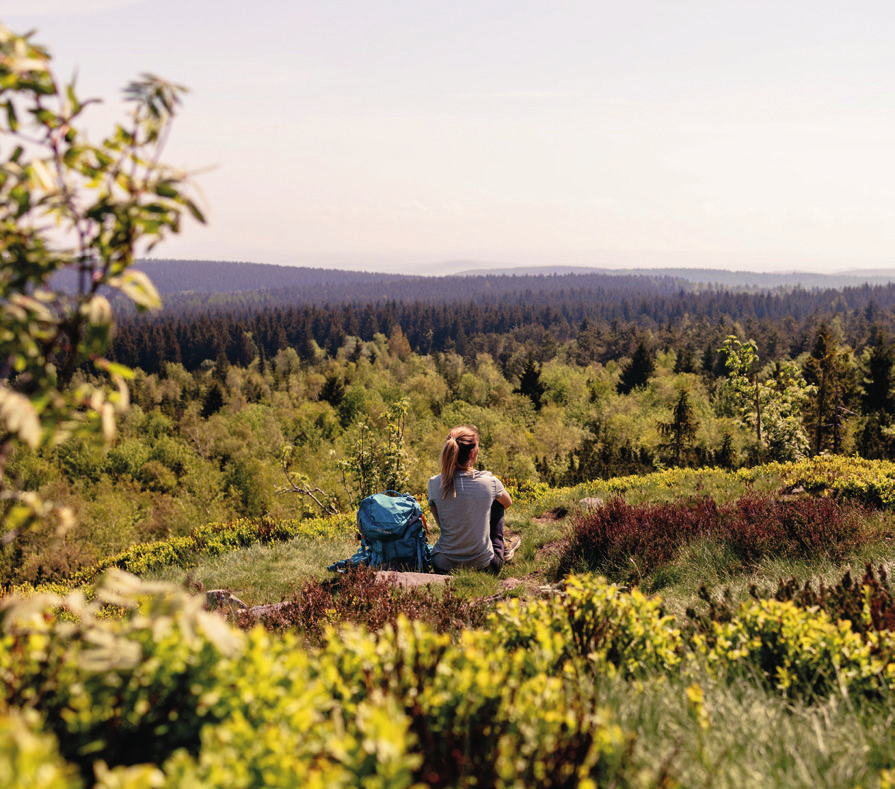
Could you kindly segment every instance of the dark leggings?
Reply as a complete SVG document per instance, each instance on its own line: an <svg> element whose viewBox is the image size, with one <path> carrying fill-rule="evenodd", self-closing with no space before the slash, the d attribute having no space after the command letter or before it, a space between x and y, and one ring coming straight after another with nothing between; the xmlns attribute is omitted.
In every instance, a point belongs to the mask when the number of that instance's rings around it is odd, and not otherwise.
<svg viewBox="0 0 895 789"><path fill-rule="evenodd" d="M487 570L495 574L499 573L504 563L505 550L504 541L504 519L505 507L499 502L495 500L491 507L490 516L490 536L494 551L494 555Z"/></svg>

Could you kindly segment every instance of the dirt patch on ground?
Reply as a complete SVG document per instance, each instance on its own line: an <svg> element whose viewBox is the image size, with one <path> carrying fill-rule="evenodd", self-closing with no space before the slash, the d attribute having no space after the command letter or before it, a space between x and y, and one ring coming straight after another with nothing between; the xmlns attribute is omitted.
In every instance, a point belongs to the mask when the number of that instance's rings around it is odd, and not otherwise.
<svg viewBox="0 0 895 789"><path fill-rule="evenodd" d="M536 523L543 524L550 524L555 523L565 518L569 514L569 510L565 507L558 507L545 512L539 517L531 519Z"/></svg>
<svg viewBox="0 0 895 789"><path fill-rule="evenodd" d="M548 542L541 546L536 553L536 560L539 564L552 558L560 555L568 548L569 544L568 537Z"/></svg>
<svg viewBox="0 0 895 789"><path fill-rule="evenodd" d="M505 579L500 583L499 588L501 592L508 592L522 586L527 593L536 592L540 587L544 585L544 575L538 571L521 577L513 577Z"/></svg>
<svg viewBox="0 0 895 789"><path fill-rule="evenodd" d="M524 576L507 578L501 581L496 593L484 598L479 598L480 602L495 602L506 599L511 596L515 597L534 598L552 593L555 589L548 582L544 573L536 572Z"/></svg>
<svg viewBox="0 0 895 789"><path fill-rule="evenodd" d="M496 593L487 597L485 601L493 602L511 597L535 598L554 593L557 588L551 582L548 571L545 569L522 576L506 578L501 581ZM568 545L568 539L559 539L547 543L539 548L536 553L536 560L538 565L547 568L554 564L553 560L563 552Z"/></svg>

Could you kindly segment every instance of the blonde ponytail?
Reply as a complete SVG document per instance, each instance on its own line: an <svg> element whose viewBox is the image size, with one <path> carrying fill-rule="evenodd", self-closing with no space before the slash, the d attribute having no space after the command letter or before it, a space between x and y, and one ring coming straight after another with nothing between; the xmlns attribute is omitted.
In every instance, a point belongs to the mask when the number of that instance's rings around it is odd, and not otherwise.
<svg viewBox="0 0 895 789"><path fill-rule="evenodd" d="M441 479L443 498L454 493L454 476L458 469L465 469L469 466L470 456L473 450L479 445L479 431L473 426L460 426L452 429L444 443L441 455Z"/></svg>

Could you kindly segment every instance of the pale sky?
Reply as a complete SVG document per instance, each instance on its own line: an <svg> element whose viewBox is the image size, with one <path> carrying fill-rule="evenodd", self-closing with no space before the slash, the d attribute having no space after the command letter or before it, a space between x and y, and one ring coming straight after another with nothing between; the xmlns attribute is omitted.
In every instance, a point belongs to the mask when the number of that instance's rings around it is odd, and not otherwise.
<svg viewBox="0 0 895 789"><path fill-rule="evenodd" d="M108 99L87 120L105 132L123 86L142 71L153 72L191 88L164 158L199 174L209 226L192 225L157 249L157 256L437 273L443 261L473 260L495 265L700 266L767 271L895 267L895 2L807 0L449 0L0 0L0 22L18 33L35 28L63 77L78 69L80 94Z"/></svg>

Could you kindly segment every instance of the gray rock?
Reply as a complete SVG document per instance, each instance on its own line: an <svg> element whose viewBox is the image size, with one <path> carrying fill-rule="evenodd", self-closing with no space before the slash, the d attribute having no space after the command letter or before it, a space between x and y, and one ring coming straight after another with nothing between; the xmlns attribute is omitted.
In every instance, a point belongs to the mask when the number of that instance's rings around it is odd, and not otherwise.
<svg viewBox="0 0 895 789"><path fill-rule="evenodd" d="M403 572L393 571L380 571L376 573L377 578L381 578L391 584L407 588L446 583L450 582L450 576L431 573Z"/></svg>
<svg viewBox="0 0 895 789"><path fill-rule="evenodd" d="M604 499L597 497L588 497L581 499L579 503L585 507L594 509L604 506Z"/></svg>
<svg viewBox="0 0 895 789"><path fill-rule="evenodd" d="M206 592L206 609L213 611L232 612L235 610L245 610L249 606L226 590L219 589L217 590L211 590Z"/></svg>

